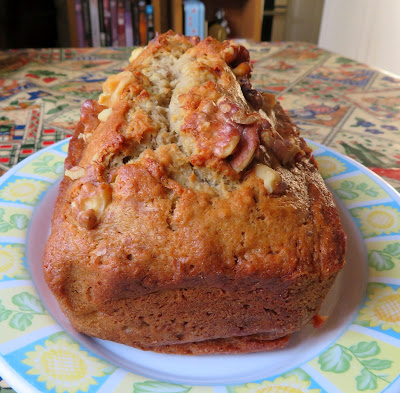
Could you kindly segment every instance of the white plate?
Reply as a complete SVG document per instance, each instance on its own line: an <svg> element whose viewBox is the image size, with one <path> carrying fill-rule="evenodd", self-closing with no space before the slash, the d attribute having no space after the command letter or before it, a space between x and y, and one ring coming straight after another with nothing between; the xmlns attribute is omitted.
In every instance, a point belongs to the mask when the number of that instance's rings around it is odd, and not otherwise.
<svg viewBox="0 0 400 393"><path fill-rule="evenodd" d="M0 374L19 392L53 391L58 392L166 392L170 393L197 392L259 393L274 392L316 392L400 391L400 235L400 196L386 183L363 166L323 146L310 142L324 178L335 194L343 225L348 237L347 263L325 302L321 314L330 316L322 328L316 329L309 326L293 336L288 347L278 351L239 355L193 356L167 355L144 351L78 334L71 327L44 281L41 266L41 258L45 242L49 233L52 210L57 193L68 142L62 141L29 157L0 178L0 300Z"/></svg>

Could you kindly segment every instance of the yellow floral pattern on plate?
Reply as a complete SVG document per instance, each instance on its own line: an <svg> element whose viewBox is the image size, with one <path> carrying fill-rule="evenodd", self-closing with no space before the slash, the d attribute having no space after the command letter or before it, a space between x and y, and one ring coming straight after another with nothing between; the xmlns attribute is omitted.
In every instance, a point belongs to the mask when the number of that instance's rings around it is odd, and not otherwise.
<svg viewBox="0 0 400 393"><path fill-rule="evenodd" d="M395 332L400 333L400 287L396 290L388 286L381 285L383 286L377 286L373 288L369 296L369 300L366 302L365 307L360 309L358 320L361 321L367 321L371 327L379 326L383 330L393 329Z"/></svg>
<svg viewBox="0 0 400 393"><path fill-rule="evenodd" d="M63 338L61 338L55 342L47 339L43 345L35 345L35 350L26 353L27 357L22 362L32 368L27 373L31 375L38 375L37 381L45 382L48 390L55 388L57 393L61 393L65 392L72 393L76 393L78 390L87 391L91 385L96 385L97 383L93 377L101 377L105 375L103 371L104 364L94 357L90 356L86 351L82 351L77 343L71 343Z"/></svg>
<svg viewBox="0 0 400 393"><path fill-rule="evenodd" d="M298 379L298 377L293 375L287 378L279 377L272 381L264 381L260 383L249 383L242 387L237 387L233 389L237 393L319 393L321 389L308 389L311 381L303 381Z"/></svg>
<svg viewBox="0 0 400 393"><path fill-rule="evenodd" d="M15 278L24 277L28 278L26 270L23 264L24 250L24 246L20 244L13 244L1 245L0 243L0 281L6 276L10 278Z"/></svg>
<svg viewBox="0 0 400 393"><path fill-rule="evenodd" d="M360 220L361 228L362 233L367 237L376 236L384 234L396 233L400 231L400 211L390 206L379 205L370 207L351 209L351 214Z"/></svg>
<svg viewBox="0 0 400 393"><path fill-rule="evenodd" d="M315 158L318 164L318 168L321 175L324 179L328 178L341 173L345 171L347 169L346 168L345 164L336 158L331 156L322 155L318 156L315 157Z"/></svg>
<svg viewBox="0 0 400 393"><path fill-rule="evenodd" d="M0 191L0 198L6 201L16 202L17 201L30 205L34 205L38 202L38 198L40 194L48 188L49 184L46 182L38 180L22 178L9 183L2 189Z"/></svg>

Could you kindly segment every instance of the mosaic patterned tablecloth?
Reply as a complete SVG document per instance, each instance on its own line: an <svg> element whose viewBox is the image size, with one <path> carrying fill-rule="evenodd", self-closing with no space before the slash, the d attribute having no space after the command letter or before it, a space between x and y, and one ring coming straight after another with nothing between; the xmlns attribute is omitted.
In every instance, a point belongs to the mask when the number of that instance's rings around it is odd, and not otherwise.
<svg viewBox="0 0 400 393"><path fill-rule="evenodd" d="M333 148L354 158L383 177L396 188L400 190L400 78L396 78L344 57L330 53L310 43L274 43L249 44L254 65L253 84L262 90L275 93L284 107L302 130L304 136ZM79 108L84 99L98 97L102 82L110 75L126 67L131 48L87 48L83 49L61 49L19 50L0 53L0 174L34 152L71 135L79 118Z"/></svg>
<svg viewBox="0 0 400 393"><path fill-rule="evenodd" d="M330 147L353 158L372 170L400 191L400 79L344 57L330 53L311 44L286 42L254 44L248 43L254 64L253 85L264 91L275 93L288 113L301 129L303 136ZM79 118L81 103L88 98L97 98L102 84L108 76L121 70L125 67L132 48L97 48L69 49L34 49L0 52L0 174L4 173L13 166L36 151L72 135ZM8 389L0 377L0 391Z"/></svg>

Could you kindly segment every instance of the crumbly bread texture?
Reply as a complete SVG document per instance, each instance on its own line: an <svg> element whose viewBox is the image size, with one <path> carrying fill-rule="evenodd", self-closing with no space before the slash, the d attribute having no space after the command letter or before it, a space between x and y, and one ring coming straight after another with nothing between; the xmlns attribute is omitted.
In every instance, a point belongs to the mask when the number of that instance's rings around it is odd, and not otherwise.
<svg viewBox="0 0 400 393"><path fill-rule="evenodd" d="M169 32L159 36L145 48L133 52L129 66L122 72L107 79L98 101L88 100L82 105L80 122L70 143L65 170L52 220L52 229L43 258L45 279L67 317L79 332L143 349L171 353L195 354L251 352L279 348L287 344L290 335L312 320L344 263L345 237L332 196L325 186L309 149L294 125L272 95L258 93L249 81L252 69L248 50L232 41L219 42L209 37L201 41Z"/></svg>

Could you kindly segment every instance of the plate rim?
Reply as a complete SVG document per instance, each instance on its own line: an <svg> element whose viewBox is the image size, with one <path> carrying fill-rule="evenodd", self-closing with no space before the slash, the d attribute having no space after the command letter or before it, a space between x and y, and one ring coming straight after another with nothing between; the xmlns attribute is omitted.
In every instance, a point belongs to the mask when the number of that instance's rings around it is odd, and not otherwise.
<svg viewBox="0 0 400 393"><path fill-rule="evenodd" d="M364 174L382 189L388 193L392 200L400 207L400 195L397 190L381 177L368 168L352 158L318 142L305 138L306 142L319 148L313 151L313 156L317 157L325 152L327 152L339 158L355 167ZM27 387L32 392L40 392L29 381L9 364L2 354L0 354L1 376L12 386L23 391L28 392ZM29 156L14 166L0 177L0 189L9 178L18 172L28 164L47 152L51 151L62 145L69 143L70 138L66 138L42 149ZM29 220L28 227L24 236L20 243L24 245L24 249L27 250L27 237L29 230L36 208L40 201L39 199L32 207L32 214ZM49 184L41 197L42 198L62 178L63 174L61 174L55 179L48 179ZM388 390L400 385L400 373L391 383L384 388L381 392ZM338 340L348 329L350 325L347 325L337 338L331 343L327 344L323 351ZM38 289L35 284L31 275L30 269L28 267L29 278L26 280L30 281L35 292L38 293ZM350 213L348 208L340 196L334 193L337 198L341 201L345 212ZM57 150L54 153L65 159L68 153ZM64 328L58 324L57 320L53 316L46 308L46 310L49 315L61 329L65 333ZM366 238L361 232L360 228L358 228L365 248L366 244ZM292 370L301 367L304 363L293 365ZM199 387L212 387L218 385L199 385ZM326 179L323 179L332 192L333 191ZM0 196L0 203L7 203ZM229 385L222 384L218 387L228 387ZM86 349L85 345L78 341L81 346ZM3 236L0 236L0 242L3 243ZM95 357L102 358L96 352ZM362 304L361 302L357 308L359 310ZM282 374L271 376L275 378ZM35 178L28 174L28 178ZM124 370L117 366L117 370ZM305 363L312 361L309 358ZM22 206L28 206L22 202ZM368 263L366 269L368 275ZM131 371L125 371L129 374ZM351 173L347 171L343 173ZM349 214L352 217L354 222L354 217ZM367 277L367 285L369 280ZM319 356L316 355L313 359ZM196 387L197 385L191 386Z"/></svg>

